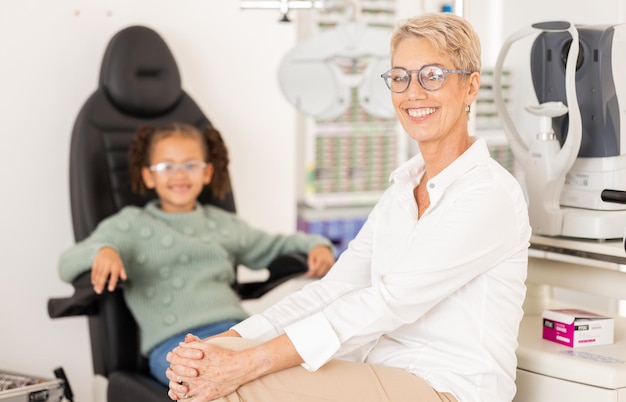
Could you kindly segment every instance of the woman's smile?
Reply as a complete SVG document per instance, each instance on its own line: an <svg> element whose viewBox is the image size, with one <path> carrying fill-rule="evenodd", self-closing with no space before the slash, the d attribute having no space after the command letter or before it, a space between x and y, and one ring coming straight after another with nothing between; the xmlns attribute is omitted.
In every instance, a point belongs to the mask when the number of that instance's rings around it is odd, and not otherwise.
<svg viewBox="0 0 626 402"><path fill-rule="evenodd" d="M411 117L421 118L432 114L436 112L437 110L436 108L428 107L424 108L413 108L407 109L407 114Z"/></svg>

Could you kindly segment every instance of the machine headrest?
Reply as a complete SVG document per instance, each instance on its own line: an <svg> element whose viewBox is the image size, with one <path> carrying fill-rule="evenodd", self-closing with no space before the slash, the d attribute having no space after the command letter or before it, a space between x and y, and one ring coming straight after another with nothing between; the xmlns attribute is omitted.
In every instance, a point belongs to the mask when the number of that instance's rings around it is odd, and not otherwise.
<svg viewBox="0 0 626 402"><path fill-rule="evenodd" d="M149 28L141 26L131 26L117 33L110 41L104 55L100 75L100 84L113 104L126 113L139 116L156 116L166 112L173 107L181 98L183 94L180 75L176 62L168 46L158 33Z"/></svg>

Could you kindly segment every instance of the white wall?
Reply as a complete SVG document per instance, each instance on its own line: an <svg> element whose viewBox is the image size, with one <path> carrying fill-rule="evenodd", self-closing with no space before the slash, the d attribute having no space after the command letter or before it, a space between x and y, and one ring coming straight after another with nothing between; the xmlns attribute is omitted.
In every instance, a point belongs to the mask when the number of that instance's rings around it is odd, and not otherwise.
<svg viewBox="0 0 626 402"><path fill-rule="evenodd" d="M239 214L255 226L274 232L287 232L295 229L295 161L294 110L283 98L276 83L276 71L282 55L295 43L295 24L278 24L279 14L273 11L240 10L238 1L194 0L53 0L0 0L0 184L2 188L0 206L0 326L0 369L51 377L53 368L63 365L73 387L77 401L91 402L91 363L86 319L80 318L48 319L46 305L48 297L71 295L71 287L59 282L56 265L59 253L73 243L68 192L68 159L70 135L74 119L80 107L96 86L102 54L111 36L123 27L134 24L143 24L155 29L164 37L178 62L185 88L224 135L231 151L233 183Z"/></svg>

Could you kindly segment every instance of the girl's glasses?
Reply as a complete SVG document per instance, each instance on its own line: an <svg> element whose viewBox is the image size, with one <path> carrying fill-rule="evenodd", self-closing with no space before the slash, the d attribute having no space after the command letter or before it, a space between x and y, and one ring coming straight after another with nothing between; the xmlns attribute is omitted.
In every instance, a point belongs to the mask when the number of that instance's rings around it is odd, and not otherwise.
<svg viewBox="0 0 626 402"><path fill-rule="evenodd" d="M409 88L412 78L413 73L416 73L418 81L423 88L429 91L435 91L441 88L443 85L447 74L454 73L468 75L472 72L465 70L453 70L447 69L434 65L427 65L418 70L407 70L401 67L393 68L382 74L381 75L389 89L395 93L401 93L405 91Z"/></svg>
<svg viewBox="0 0 626 402"><path fill-rule="evenodd" d="M169 162L161 162L151 166L149 166L149 170L163 176L170 176L175 174L179 170L188 175L193 175L198 173L202 171L207 165L207 163L199 161L191 161L180 164L177 164Z"/></svg>

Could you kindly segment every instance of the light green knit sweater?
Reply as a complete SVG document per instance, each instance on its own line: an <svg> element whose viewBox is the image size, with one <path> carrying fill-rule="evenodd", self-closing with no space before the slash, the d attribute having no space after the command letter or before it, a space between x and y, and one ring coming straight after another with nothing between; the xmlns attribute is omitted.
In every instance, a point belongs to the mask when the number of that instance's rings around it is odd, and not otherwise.
<svg viewBox="0 0 626 402"><path fill-rule="evenodd" d="M234 264L242 264L252 269L263 269L278 255L290 252L306 252L318 245L333 246L323 237L298 233L291 235L271 235L251 227L233 214L212 206L198 206L190 213L172 214L161 211L155 200L143 208L126 207L116 214L102 221L89 237L66 251L60 257L59 270L62 281L70 282L80 274L89 269L98 250L106 245L118 251L124 263L128 278L124 291L124 297L140 327L142 353L147 355L154 346L174 335L192 328L228 319L240 320L247 317L238 297L231 287L234 277Z"/></svg>

